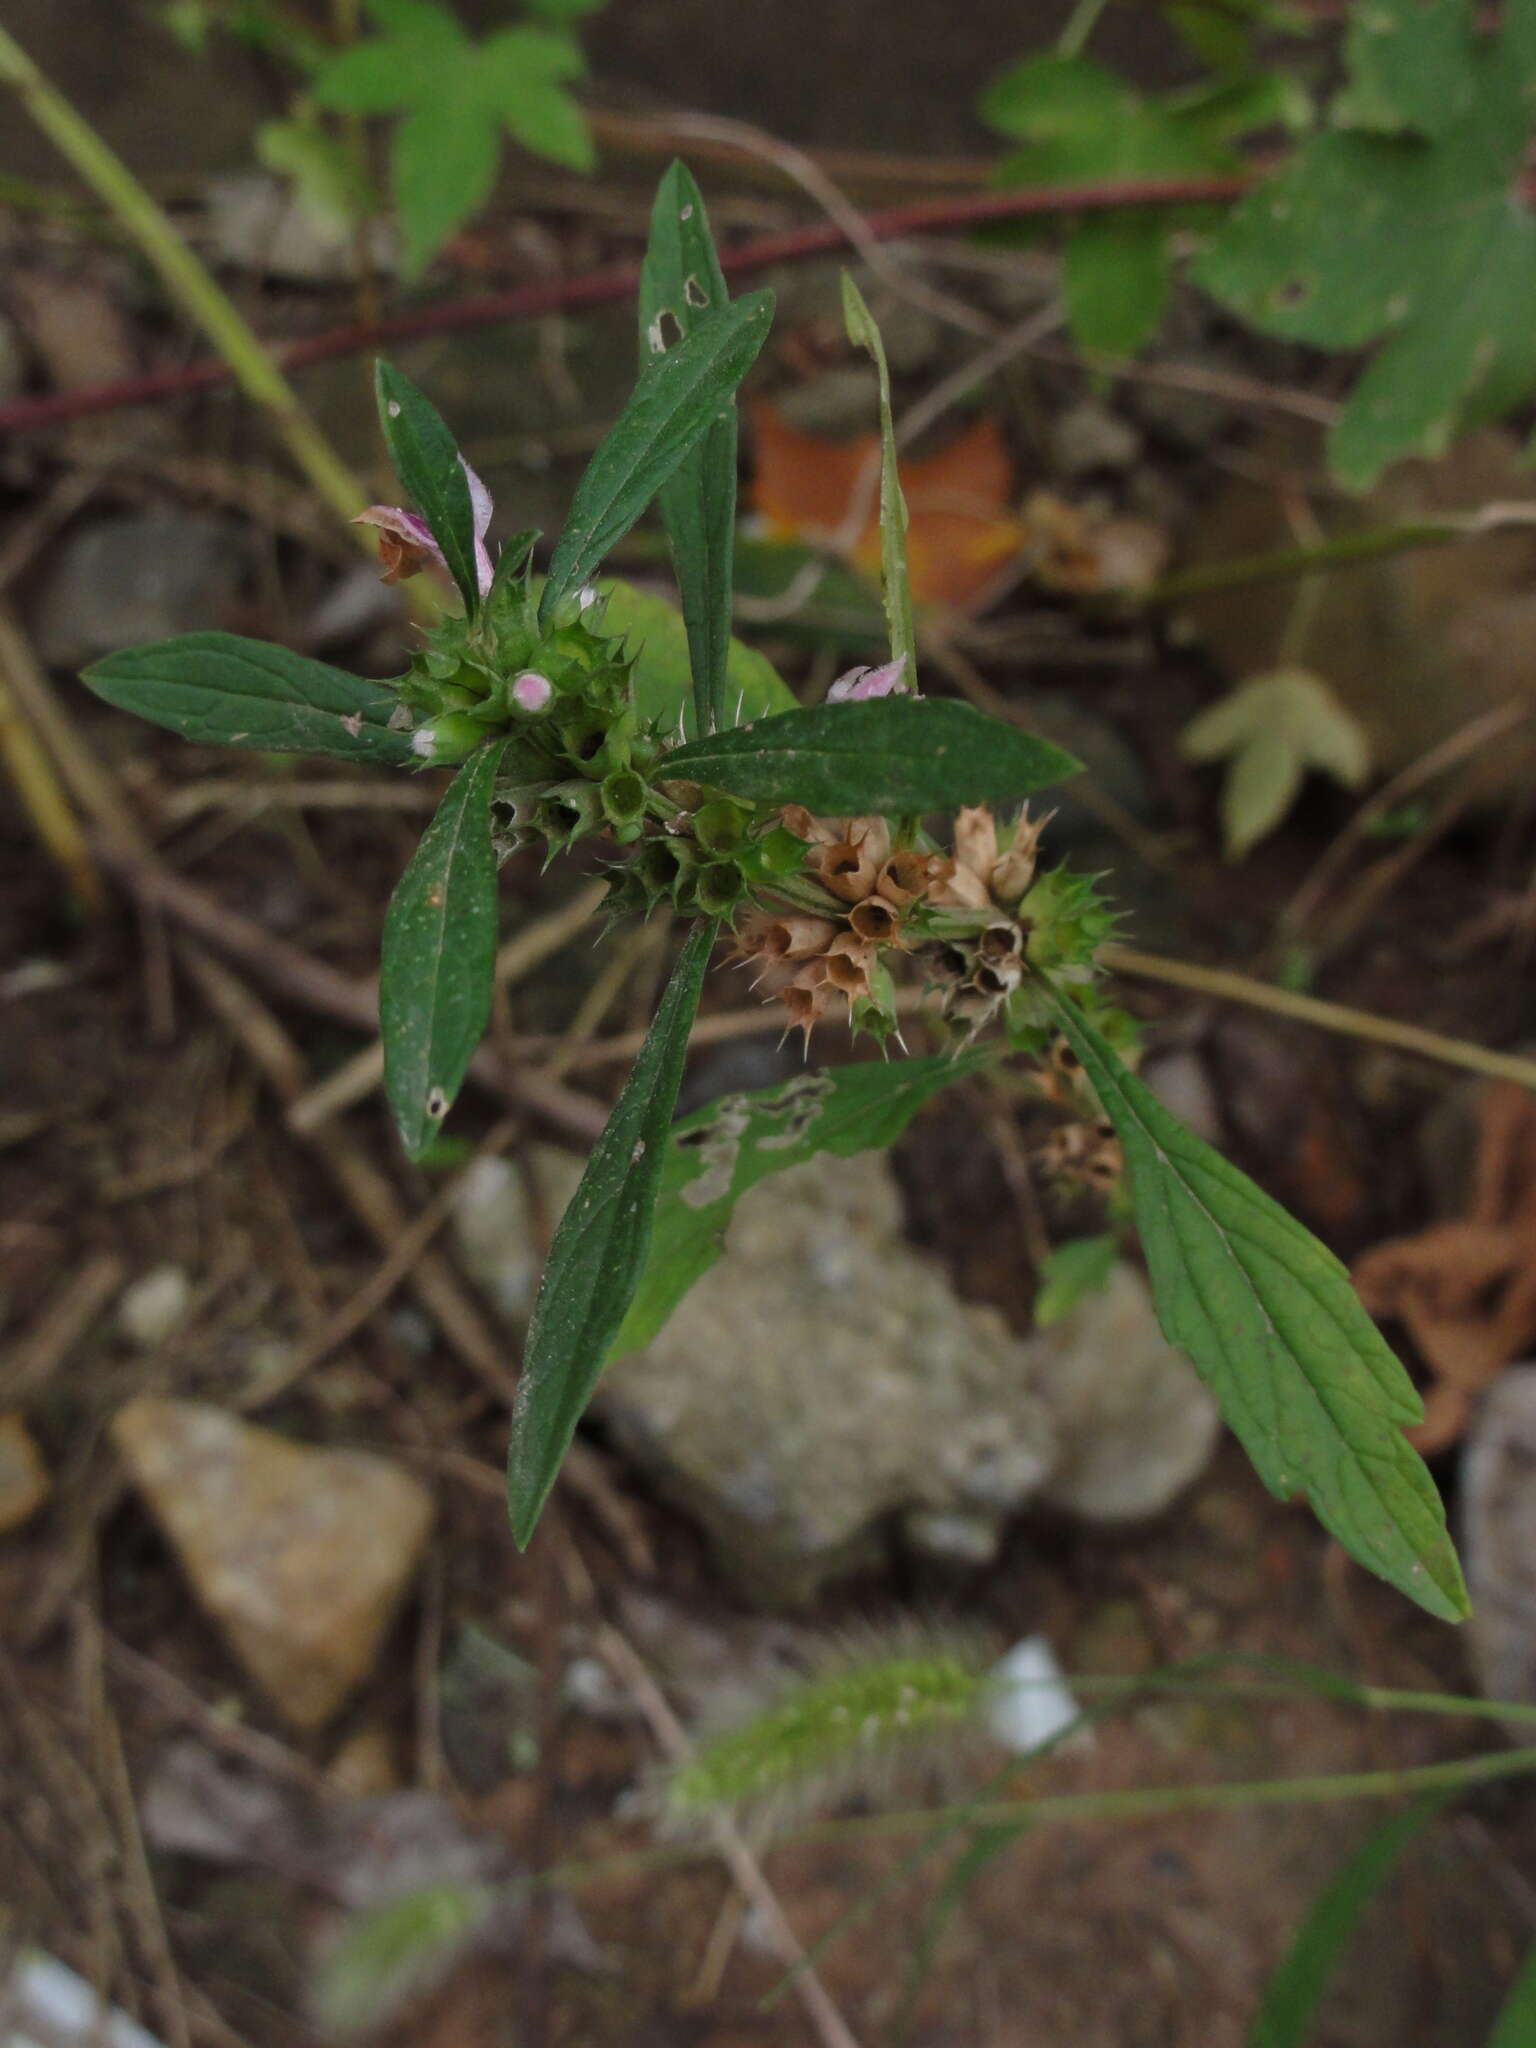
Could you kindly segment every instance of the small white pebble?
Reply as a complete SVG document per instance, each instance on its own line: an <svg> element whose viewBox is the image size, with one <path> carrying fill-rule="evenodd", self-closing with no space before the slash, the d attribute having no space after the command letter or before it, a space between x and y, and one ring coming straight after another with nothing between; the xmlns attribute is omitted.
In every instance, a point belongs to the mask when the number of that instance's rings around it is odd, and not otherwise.
<svg viewBox="0 0 1536 2048"><path fill-rule="evenodd" d="M118 1325L125 1338L141 1351L151 1352L166 1340L189 1308L193 1283L183 1267L168 1263L156 1266L132 1283L120 1298L117 1315Z"/></svg>

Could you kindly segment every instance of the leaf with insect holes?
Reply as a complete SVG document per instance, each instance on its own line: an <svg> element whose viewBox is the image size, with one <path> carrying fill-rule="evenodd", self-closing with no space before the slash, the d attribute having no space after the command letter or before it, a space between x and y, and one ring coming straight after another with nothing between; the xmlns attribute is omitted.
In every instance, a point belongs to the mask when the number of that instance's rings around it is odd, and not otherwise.
<svg viewBox="0 0 1536 2048"><path fill-rule="evenodd" d="M357 114L401 115L393 136L391 174L410 274L420 275L444 241L485 203L496 180L504 131L532 152L569 169L591 170L596 158L585 116L567 88L585 69L579 46L565 26L520 24L495 31L476 44L467 37L453 13L431 0L367 0L382 32L329 56L314 72L309 89L321 107Z"/></svg>
<svg viewBox="0 0 1536 2048"><path fill-rule="evenodd" d="M894 1144L918 1110L944 1088L973 1074L987 1057L979 1052L857 1064L801 1076L787 1083L721 1099L679 1121L667 1139L651 1247L642 1278L610 1353L617 1358L650 1343L690 1288L722 1255L725 1230L738 1200L763 1179L825 1152L840 1157Z"/></svg>
<svg viewBox="0 0 1536 2048"><path fill-rule="evenodd" d="M1323 678L1302 669L1285 669L1248 680L1186 725L1179 743L1185 758L1197 762L1227 761L1221 808L1228 857L1238 859L1284 821L1310 768L1322 771L1349 789L1359 788L1369 774L1371 759L1368 735Z"/></svg>
<svg viewBox="0 0 1536 2048"><path fill-rule="evenodd" d="M1422 1419L1422 1406L1403 1367L1366 1314L1343 1266L1324 1246L1218 1153L1185 1128L1121 1062L1071 999L1054 992L1052 1010L1124 1147L1134 1209L1164 1335L1189 1355L1269 1490L1281 1499L1305 1492L1318 1519L1354 1558L1442 1620L1461 1620L1470 1610L1440 1496L1402 1429Z"/></svg>
<svg viewBox="0 0 1536 2048"><path fill-rule="evenodd" d="M504 742L492 741L473 753L451 782L392 897L383 930L379 990L380 1023L385 1063L385 1088L407 1152L414 1160L434 1137L455 1096L489 1018L497 927L496 859L491 836L491 803Z"/></svg>
<svg viewBox="0 0 1536 2048"><path fill-rule="evenodd" d="M1374 1827L1312 1903L1283 1957L1269 1979L1247 2037L1247 2048L1307 2048L1330 1975L1363 1912L1391 1874L1402 1853L1454 1795L1440 1791L1421 1798Z"/></svg>
<svg viewBox="0 0 1536 2048"><path fill-rule="evenodd" d="M903 687L915 691L917 651L907 553L908 511L900 480L888 364L879 329L851 274L842 272L842 305L847 337L873 359L878 381L881 452L879 521L881 540L881 585L891 659L904 660Z"/></svg>
<svg viewBox="0 0 1536 2048"><path fill-rule="evenodd" d="M1080 771L1080 763L1059 748L952 700L897 696L797 709L690 742L663 757L659 775L701 783L735 796L768 803L799 803L824 814L905 813L945 810L961 805L1011 802Z"/></svg>
<svg viewBox="0 0 1536 2048"><path fill-rule="evenodd" d="M98 697L196 743L318 755L391 766L418 765L407 734L389 728L400 701L392 688L272 645L221 632L188 634L112 654L83 671L83 679Z"/></svg>
<svg viewBox="0 0 1536 2048"><path fill-rule="evenodd" d="M430 402L404 374L381 359L375 369L375 391L381 425L395 470L410 501L426 523L461 594L468 617L474 617L480 604L475 513L467 469L452 433Z"/></svg>
<svg viewBox="0 0 1536 2048"><path fill-rule="evenodd" d="M1329 434L1329 465L1347 488L1364 491L1388 464L1406 456L1442 454L1454 436L1506 413L1536 389L1536 221L1517 192L1532 125L1530 94L1536 81L1536 0L1509 0L1497 32L1481 33L1469 5L1383 0L1350 38L1354 70L1342 107L1396 132L1331 127L1313 137L1242 199L1193 268L1199 285L1263 332L1336 350L1379 344ZM1444 44L1438 70L1418 75L1422 52Z"/></svg>
<svg viewBox="0 0 1536 2048"><path fill-rule="evenodd" d="M737 485L737 413L733 402L660 489L658 503L674 564L687 632L698 731L709 732L732 721L727 672L730 641ZM658 184L639 292L640 353L642 368L728 305L730 299L701 196L687 167L675 160Z"/></svg>
<svg viewBox="0 0 1536 2048"><path fill-rule="evenodd" d="M664 484L734 403L736 390L760 351L772 318L773 294L759 291L736 301L643 367L625 409L593 455L574 493L565 530L554 548L540 606L540 617L546 621L564 598L592 577L610 549L629 531Z"/></svg>
<svg viewBox="0 0 1536 2048"><path fill-rule="evenodd" d="M715 924L702 920L689 932L637 1059L555 1232L527 1337L512 1421L508 1466L508 1506L516 1543L525 1548L644 1271L675 1105L702 982L716 935Z"/></svg>

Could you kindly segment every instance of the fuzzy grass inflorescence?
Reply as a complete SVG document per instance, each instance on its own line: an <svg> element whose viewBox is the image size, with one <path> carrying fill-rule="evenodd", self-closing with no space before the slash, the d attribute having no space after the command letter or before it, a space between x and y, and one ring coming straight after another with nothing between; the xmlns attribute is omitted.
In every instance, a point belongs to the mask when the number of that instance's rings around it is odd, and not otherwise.
<svg viewBox="0 0 1536 2048"><path fill-rule="evenodd" d="M987 1741L985 1707L993 1654L981 1634L909 1620L890 1628L869 1628L817 1649L810 1670L789 1680L752 1715L703 1734L693 1755L670 1769L657 1787L664 1821L683 1832L721 1813L764 1833L850 1796L887 1799L904 1773L927 1766L951 1766Z"/></svg>

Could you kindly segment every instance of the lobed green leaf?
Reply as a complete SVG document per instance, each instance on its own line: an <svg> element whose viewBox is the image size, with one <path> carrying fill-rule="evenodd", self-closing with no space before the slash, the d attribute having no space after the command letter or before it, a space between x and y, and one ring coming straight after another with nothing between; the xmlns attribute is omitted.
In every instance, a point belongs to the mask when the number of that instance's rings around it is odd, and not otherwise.
<svg viewBox="0 0 1536 2048"><path fill-rule="evenodd" d="M766 1177L826 1152L841 1157L894 1144L918 1110L945 1087L974 1073L988 1056L980 1051L885 1062L872 1061L806 1075L782 1085L724 1098L678 1122L666 1143L650 1252L636 1292L611 1350L616 1358L650 1343L691 1287L722 1255L725 1231L737 1200Z"/></svg>
<svg viewBox="0 0 1536 2048"><path fill-rule="evenodd" d="M408 734L389 729L399 701L391 686L359 677L274 645L224 633L205 632L152 643L110 655L83 672L83 679L98 697L196 743L319 755L391 766L417 765Z"/></svg>
<svg viewBox="0 0 1536 2048"><path fill-rule="evenodd" d="M626 408L594 454L574 494L566 529L554 548L540 610L546 620L564 598L592 577L612 546L626 534L681 463L733 405L735 391L760 350L772 316L772 294L756 292L737 301L643 368Z"/></svg>
<svg viewBox="0 0 1536 2048"><path fill-rule="evenodd" d="M526 1342L511 1431L508 1468L508 1503L515 1541L525 1548L645 1267L673 1113L702 982L716 933L714 923L700 921L686 940L634 1066L555 1233Z"/></svg>
<svg viewBox="0 0 1536 2048"><path fill-rule="evenodd" d="M381 359L376 365L375 386L381 424L394 466L408 498L432 531L464 602L467 615L474 616L480 605L473 509L465 466L452 433L430 402L404 374ZM401 136L413 132L414 117L402 125Z"/></svg>
<svg viewBox="0 0 1536 2048"><path fill-rule="evenodd" d="M394 893L384 924L379 987L380 1023L385 1062L385 1089L407 1152L414 1160L434 1137L455 1096L489 1018L497 931L496 861L491 836L491 802L505 742L490 742L473 753L449 786Z"/></svg>
<svg viewBox="0 0 1536 2048"><path fill-rule="evenodd" d="M1218 1153L1187 1130L1120 1061L1074 1003L1058 994L1052 1007L1124 1147L1134 1207L1164 1334L1190 1356L1270 1491L1282 1498L1304 1491L1317 1517L1351 1555L1440 1619L1459 1620L1470 1610L1439 1493L1401 1430L1421 1418L1422 1406L1405 1371L1364 1310L1340 1261Z"/></svg>
<svg viewBox="0 0 1536 2048"><path fill-rule="evenodd" d="M793 710L688 743L665 756L660 773L709 785L729 794L767 803L800 803L825 814L922 812L978 803L1009 803L1078 772L1081 764L1060 749L951 699L892 697Z"/></svg>

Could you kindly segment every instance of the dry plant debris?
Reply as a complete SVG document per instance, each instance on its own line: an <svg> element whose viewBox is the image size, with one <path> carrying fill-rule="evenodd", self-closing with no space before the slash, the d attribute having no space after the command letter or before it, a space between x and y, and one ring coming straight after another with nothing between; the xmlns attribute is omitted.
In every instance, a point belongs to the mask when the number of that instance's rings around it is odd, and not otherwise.
<svg viewBox="0 0 1536 2048"><path fill-rule="evenodd" d="M1410 1434L1421 1453L1441 1450L1459 1440L1470 1418L1476 1397L1536 1340L1536 1099L1514 1083L1498 1082L1483 1089L1477 1103L1478 1144L1470 1199L1464 1216L1379 1245L1358 1259L1352 1276L1367 1308L1379 1318L1399 1320L1407 1329L1434 1379L1425 1396L1425 1421Z"/></svg>

